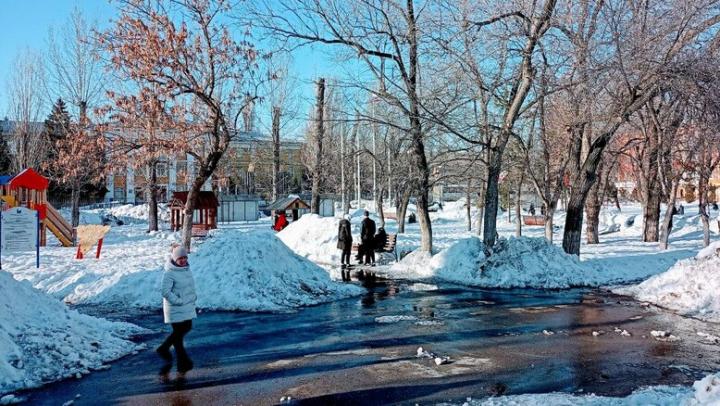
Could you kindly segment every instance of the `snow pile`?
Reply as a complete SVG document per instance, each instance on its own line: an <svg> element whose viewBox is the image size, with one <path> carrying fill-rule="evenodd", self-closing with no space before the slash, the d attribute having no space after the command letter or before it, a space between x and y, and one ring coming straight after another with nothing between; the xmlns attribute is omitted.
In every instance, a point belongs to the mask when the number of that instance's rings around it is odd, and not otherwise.
<svg viewBox="0 0 720 406"><path fill-rule="evenodd" d="M200 245L195 245L189 259L196 282L199 308L256 311L277 310L320 303L362 293L362 288L333 282L323 269L292 252L269 230L244 231L231 229L213 231L210 238ZM172 244L178 242L179 234L159 232L147 234L142 226L114 227L106 238L101 259L88 258L83 260L74 260L74 250L58 248L44 251L40 271L33 267L34 256L8 256L5 260L8 269L18 279L28 279L35 287L60 299L73 303L107 304L120 306L157 308L161 306L160 285L163 269Z"/></svg>
<svg viewBox="0 0 720 406"><path fill-rule="evenodd" d="M142 332L141 328L131 324L113 322L81 314L68 308L63 304L35 289L28 283L14 280L11 274L0 271L0 324L0 396L12 391L40 386L45 383L73 376L80 376L101 368L105 362L115 360L140 348L134 343L126 339L130 336Z"/></svg>
<svg viewBox="0 0 720 406"><path fill-rule="evenodd" d="M149 216L149 204L143 204L135 205L131 204L115 206L108 209L100 209L96 211L101 215L111 215L116 217L121 220L126 224L147 223ZM160 221L168 222L170 219L170 213L167 204L162 203L158 205L158 217Z"/></svg>
<svg viewBox="0 0 720 406"><path fill-rule="evenodd" d="M720 288L720 278L718 274L720 267L720 242L716 242L701 251L696 257L679 261L667 271L651 278L637 285L616 289L615 292L633 296L642 301L647 301L678 312L685 315L689 315L710 321L720 321L720 297L717 293Z"/></svg>
<svg viewBox="0 0 720 406"><path fill-rule="evenodd" d="M562 249L548 242L543 238L534 238L524 237L499 240L493 254L486 258L484 251L484 246L479 238L471 237L460 240L448 248L433 256L425 252L416 251L406 257L390 269L390 275L412 279L435 278L449 282L465 285L483 287L518 288L565 288L581 286L596 286L606 282L602 272L597 268L581 262L574 256L565 254Z"/></svg>
<svg viewBox="0 0 720 406"><path fill-rule="evenodd" d="M695 392L694 398L687 402L690 405L716 405L720 404L720 373L707 376L701 380L695 382L693 385Z"/></svg>
<svg viewBox="0 0 720 406"><path fill-rule="evenodd" d="M326 271L304 258L297 255L279 240L272 231L260 230L245 232L237 230L229 230L204 243L196 254L191 254L189 258L195 275L200 307L214 309L249 310L277 310L326 302L364 293L364 289L357 286L339 283L332 281Z"/></svg>
<svg viewBox="0 0 720 406"><path fill-rule="evenodd" d="M286 245L296 253L314 262L324 264L335 264L340 262L340 257L341 251L337 248L339 220L331 217L321 217L315 214L305 214L299 219L293 222L276 235ZM360 227L356 227L358 231Z"/></svg>
<svg viewBox="0 0 720 406"><path fill-rule="evenodd" d="M700 380L695 382L692 388L665 386L654 386L636 390L626 397L614 397L598 396L593 394L585 395L579 395L560 393L511 395L481 399L468 398L462 406L542 406L547 405L570 406L615 406L638 405L672 406L679 405L687 406L716 405L720 404L720 374L711 374Z"/></svg>

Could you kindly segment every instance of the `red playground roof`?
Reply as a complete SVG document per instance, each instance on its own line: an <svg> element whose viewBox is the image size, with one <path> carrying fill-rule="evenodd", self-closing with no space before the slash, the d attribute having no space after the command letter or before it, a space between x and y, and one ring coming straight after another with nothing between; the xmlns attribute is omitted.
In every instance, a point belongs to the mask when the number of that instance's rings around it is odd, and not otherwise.
<svg viewBox="0 0 720 406"><path fill-rule="evenodd" d="M9 185L11 189L24 188L35 190L47 190L49 183L48 179L42 176L36 172L31 168L27 168L18 174L9 181Z"/></svg>

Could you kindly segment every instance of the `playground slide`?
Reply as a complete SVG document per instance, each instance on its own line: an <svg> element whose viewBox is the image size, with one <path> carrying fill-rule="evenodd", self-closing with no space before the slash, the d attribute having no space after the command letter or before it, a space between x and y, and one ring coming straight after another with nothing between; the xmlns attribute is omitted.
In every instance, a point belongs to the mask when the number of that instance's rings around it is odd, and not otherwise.
<svg viewBox="0 0 720 406"><path fill-rule="evenodd" d="M46 226L58 239L64 247L68 247L73 246L73 234L71 226L51 204L47 203L47 215L44 221Z"/></svg>

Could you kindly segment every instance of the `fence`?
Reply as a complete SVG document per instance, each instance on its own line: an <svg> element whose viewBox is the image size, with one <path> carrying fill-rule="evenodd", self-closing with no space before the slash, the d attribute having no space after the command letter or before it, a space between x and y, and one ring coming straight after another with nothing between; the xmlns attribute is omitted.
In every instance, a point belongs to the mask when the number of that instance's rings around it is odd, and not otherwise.
<svg viewBox="0 0 720 406"><path fill-rule="evenodd" d="M234 199L230 200L219 200L218 222L223 223L239 221L256 221L259 217L259 201L255 199L245 200Z"/></svg>

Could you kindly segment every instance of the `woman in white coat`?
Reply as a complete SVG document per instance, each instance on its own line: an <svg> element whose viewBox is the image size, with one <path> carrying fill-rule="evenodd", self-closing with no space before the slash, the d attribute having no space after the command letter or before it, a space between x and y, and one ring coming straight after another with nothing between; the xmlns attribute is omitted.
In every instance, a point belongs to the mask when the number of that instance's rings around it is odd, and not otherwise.
<svg viewBox="0 0 720 406"><path fill-rule="evenodd" d="M163 371L167 371L172 364L172 356L169 348L174 345L177 358L177 368L179 372L186 372L193 368L193 364L186 352L184 345L184 336L192 329L192 319L197 317L195 305L197 299L194 280L188 262L188 254L184 247L180 246L173 249L171 258L166 264L162 282L162 289L164 322L172 326L172 332L156 351L167 363Z"/></svg>

